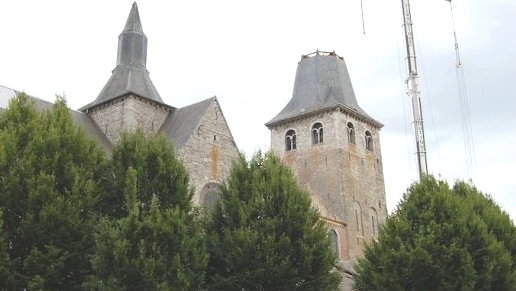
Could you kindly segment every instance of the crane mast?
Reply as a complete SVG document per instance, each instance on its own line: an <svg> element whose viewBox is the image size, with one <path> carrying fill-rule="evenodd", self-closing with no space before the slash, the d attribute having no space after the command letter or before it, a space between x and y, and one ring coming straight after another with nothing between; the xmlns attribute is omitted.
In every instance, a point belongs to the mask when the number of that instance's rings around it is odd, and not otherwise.
<svg viewBox="0 0 516 291"><path fill-rule="evenodd" d="M407 56L406 59L408 75L406 80L407 94L411 100L411 104L413 117L413 123L416 145L416 152L420 180L428 171L427 166L426 149L423 122L421 101L420 92L419 76L417 72L416 58L414 40L411 16L409 0L402 0L402 5L404 24L406 51Z"/></svg>

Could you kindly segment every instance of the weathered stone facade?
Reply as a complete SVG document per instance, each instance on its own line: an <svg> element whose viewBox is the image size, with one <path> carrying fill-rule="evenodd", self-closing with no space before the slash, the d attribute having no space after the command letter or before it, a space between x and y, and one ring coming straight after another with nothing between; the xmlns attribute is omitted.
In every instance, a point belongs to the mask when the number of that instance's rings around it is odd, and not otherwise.
<svg viewBox="0 0 516 291"><path fill-rule="evenodd" d="M131 10L124 29L119 37L117 56L117 64L109 80L94 101L80 109L81 113L86 114L85 121L92 121L97 126L90 126L88 129L98 131L96 135L107 139L109 146L117 143L122 132L140 129L147 135L158 133L163 134L174 144L177 155L183 162L189 173L191 184L195 188L194 197L194 203L200 203L212 201L217 198L219 192L218 186L229 172L232 162L239 157L239 153L217 99L213 97L182 108L178 108L165 104L152 82L146 68L147 48L147 38L143 32L138 10L135 2Z"/></svg>
<svg viewBox="0 0 516 291"><path fill-rule="evenodd" d="M192 134L189 137L186 143L179 149L177 153L179 157L184 163L190 175L190 179L195 189L194 203L202 203L212 201L217 198L209 195L217 195L218 191L217 187L229 173L231 165L238 158L239 153L218 102L216 98L212 98L202 118Z"/></svg>
<svg viewBox="0 0 516 291"><path fill-rule="evenodd" d="M357 104L344 60L333 53L317 53L303 57L299 63L292 99L280 113L266 124L271 131L271 150L285 161L292 169L300 185L310 191L313 203L320 210L320 218L328 224L334 250L338 253L344 267L341 290L352 290L353 276L353 264L363 253L364 243L377 238L379 226L386 220L387 212L379 130L383 125L368 115ZM121 132L142 129L145 134L162 133L173 142L178 156L188 170L192 185L195 189L194 203L211 205L217 198L220 192L218 187L229 173L232 164L240 155L217 98L213 97L182 108L176 108L164 103L151 81L146 66L147 40L142 29L136 4L133 4L127 23L119 39L117 66L108 82L95 101L73 113L75 120L81 125L108 150L118 141ZM139 48L134 51L123 48Z"/></svg>
<svg viewBox="0 0 516 291"><path fill-rule="evenodd" d="M337 108L283 123L271 128L271 149L285 161L293 170L299 183L312 193L313 202L321 212L321 216L325 219L337 221L346 226L347 235L339 235L339 244L348 247L341 247L341 259L355 258L361 255L364 242L377 236L378 230L378 223L384 221L387 214L379 137L379 129L374 125L344 112L341 108ZM323 130L323 142L313 144L311 128L316 123L321 123ZM296 149L290 150L285 150L285 136L289 130L294 130L296 134ZM373 150L366 149L365 131L371 132L373 146ZM355 144L349 141L349 133L347 125L351 122L355 129Z"/></svg>
<svg viewBox="0 0 516 291"><path fill-rule="evenodd" d="M186 133L185 141L176 141L175 132L167 132L171 129L165 125L165 121L174 122L169 116L181 110L130 94L126 96L117 98L88 110L89 115L112 144L116 144L122 132L140 129L147 135L161 133L167 135L176 146L176 153L189 172L191 183L195 190L194 202L199 204L206 200L216 199L207 195L217 195L217 188L229 172L232 162L238 158L239 153L216 97L204 100L195 113L201 114L195 118L186 117L182 122L193 122L198 124Z"/></svg>
<svg viewBox="0 0 516 291"><path fill-rule="evenodd" d="M96 123L112 144L115 144L119 139L121 131L133 131L137 129L141 129L146 133L156 133L161 127L165 120L172 111L172 107L157 103L137 96L133 94L128 95L115 99L88 110L88 114Z"/></svg>
<svg viewBox="0 0 516 291"><path fill-rule="evenodd" d="M266 124L271 131L271 149L291 167L300 185L310 192L314 205L319 209L321 217L329 226L334 248L338 253L344 267L342 290L352 290L353 265L357 258L362 256L365 242L375 239L378 234L379 225L385 221L387 214L386 200L379 131L383 125L366 114L357 104L344 60L333 53L323 53L317 52L309 56L304 56L299 63L292 99L278 115Z"/></svg>

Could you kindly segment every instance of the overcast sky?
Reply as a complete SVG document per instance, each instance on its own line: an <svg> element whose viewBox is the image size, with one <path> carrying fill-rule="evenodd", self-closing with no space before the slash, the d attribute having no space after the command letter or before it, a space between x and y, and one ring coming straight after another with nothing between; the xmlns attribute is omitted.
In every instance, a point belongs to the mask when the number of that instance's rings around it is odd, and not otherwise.
<svg viewBox="0 0 516 291"><path fill-rule="evenodd" d="M400 0L363 0L363 24L360 0L278 1L209 0L179 1L139 0L138 5L144 31L149 40L147 68L158 91L166 103L176 107L182 107L216 95L239 148L248 154L269 147L270 135L264 124L281 111L291 98L297 64L301 56L315 51L334 51L345 59L359 104L370 115L386 125L380 132L388 207L392 211L408 186L417 178L409 99L405 96L403 81L406 75ZM0 0L0 84L52 102L56 93L66 95L70 108L76 109L94 100L109 78L116 64L117 39L124 26L133 1ZM480 190L489 194L516 220L516 179L514 173L516 154L512 151L516 144L516 0L453 0L453 12L465 77L473 132L476 172L472 180ZM449 2L442 0L427 1L413 0L411 4L421 85L429 171L452 183L456 179L468 179L456 76L453 28Z"/></svg>

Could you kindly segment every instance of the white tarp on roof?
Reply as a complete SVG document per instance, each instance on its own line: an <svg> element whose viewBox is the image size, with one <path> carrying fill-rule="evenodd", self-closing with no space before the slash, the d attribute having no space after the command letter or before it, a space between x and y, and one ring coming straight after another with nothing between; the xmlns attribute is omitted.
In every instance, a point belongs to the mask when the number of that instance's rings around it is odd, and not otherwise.
<svg viewBox="0 0 516 291"><path fill-rule="evenodd" d="M16 91L12 89L0 85L0 108L7 109L8 105L10 100L16 96Z"/></svg>

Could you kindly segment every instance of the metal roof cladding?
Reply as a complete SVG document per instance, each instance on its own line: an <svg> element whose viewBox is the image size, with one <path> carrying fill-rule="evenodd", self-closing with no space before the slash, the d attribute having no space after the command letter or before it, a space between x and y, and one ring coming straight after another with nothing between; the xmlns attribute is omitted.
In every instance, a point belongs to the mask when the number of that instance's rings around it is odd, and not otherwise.
<svg viewBox="0 0 516 291"><path fill-rule="evenodd" d="M94 107L126 94L132 93L150 100L156 102L163 104L163 101L151 80L149 76L149 72L146 67L147 53L147 37L143 32L137 4L134 1L124 29L118 39L117 64L110 78L94 102L87 105L79 110L84 111L90 108Z"/></svg>
<svg viewBox="0 0 516 291"><path fill-rule="evenodd" d="M358 105L346 65L344 59L333 52L325 52L318 51L303 56L298 64L294 86L292 98L282 111L266 124L268 126L297 117L336 107L340 107L366 118L375 124L381 127L382 125L371 117Z"/></svg>

